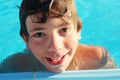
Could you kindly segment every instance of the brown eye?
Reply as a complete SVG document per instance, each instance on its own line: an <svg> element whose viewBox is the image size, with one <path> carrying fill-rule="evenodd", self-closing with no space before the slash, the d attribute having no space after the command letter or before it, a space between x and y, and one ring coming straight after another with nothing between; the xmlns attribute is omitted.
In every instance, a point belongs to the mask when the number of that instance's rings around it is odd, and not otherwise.
<svg viewBox="0 0 120 80"><path fill-rule="evenodd" d="M68 28L65 28L61 29L61 32L67 32L68 30Z"/></svg>
<svg viewBox="0 0 120 80"><path fill-rule="evenodd" d="M44 37L45 35L45 33L41 32L34 34L34 37L39 37L37 38L41 37Z"/></svg>
<svg viewBox="0 0 120 80"><path fill-rule="evenodd" d="M68 30L68 28L63 28L62 30L63 32L67 32Z"/></svg>
<svg viewBox="0 0 120 80"><path fill-rule="evenodd" d="M69 31L71 29L67 28L63 28L59 31L62 33L63 31L64 33Z"/></svg>

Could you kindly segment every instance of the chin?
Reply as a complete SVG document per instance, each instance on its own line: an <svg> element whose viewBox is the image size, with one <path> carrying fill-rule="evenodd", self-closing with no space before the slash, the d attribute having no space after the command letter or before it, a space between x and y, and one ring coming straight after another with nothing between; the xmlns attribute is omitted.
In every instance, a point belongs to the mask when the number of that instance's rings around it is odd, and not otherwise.
<svg viewBox="0 0 120 80"><path fill-rule="evenodd" d="M66 71L66 66L64 67L56 67L56 68L54 67L50 68L52 67L47 68L49 71L54 72L61 72Z"/></svg>
<svg viewBox="0 0 120 80"><path fill-rule="evenodd" d="M53 69L49 71L54 72L56 73L65 71L67 69L59 69L57 70L58 69Z"/></svg>

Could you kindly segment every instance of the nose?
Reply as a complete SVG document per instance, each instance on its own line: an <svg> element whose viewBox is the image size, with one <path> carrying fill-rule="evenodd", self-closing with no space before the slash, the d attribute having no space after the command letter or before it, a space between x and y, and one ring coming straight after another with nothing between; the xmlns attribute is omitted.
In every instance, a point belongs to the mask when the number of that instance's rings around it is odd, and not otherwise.
<svg viewBox="0 0 120 80"><path fill-rule="evenodd" d="M51 52L55 52L61 49L62 48L64 43L63 44L63 39L59 34L55 33L56 34L52 34L50 38L49 43L48 50Z"/></svg>

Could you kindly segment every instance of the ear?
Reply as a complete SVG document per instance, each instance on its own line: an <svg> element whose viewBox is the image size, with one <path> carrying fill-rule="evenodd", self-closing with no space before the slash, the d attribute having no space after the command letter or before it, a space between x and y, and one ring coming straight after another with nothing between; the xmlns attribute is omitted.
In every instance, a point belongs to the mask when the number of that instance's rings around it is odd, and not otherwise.
<svg viewBox="0 0 120 80"><path fill-rule="evenodd" d="M81 31L80 29L77 33L78 39L79 41L81 38Z"/></svg>
<svg viewBox="0 0 120 80"><path fill-rule="evenodd" d="M23 34L22 33L22 37L26 44L26 48L29 49L30 49L28 44L29 42L28 38Z"/></svg>
<svg viewBox="0 0 120 80"><path fill-rule="evenodd" d="M79 41L81 38L81 34L82 26L82 22L78 16L77 26L77 30L78 38Z"/></svg>

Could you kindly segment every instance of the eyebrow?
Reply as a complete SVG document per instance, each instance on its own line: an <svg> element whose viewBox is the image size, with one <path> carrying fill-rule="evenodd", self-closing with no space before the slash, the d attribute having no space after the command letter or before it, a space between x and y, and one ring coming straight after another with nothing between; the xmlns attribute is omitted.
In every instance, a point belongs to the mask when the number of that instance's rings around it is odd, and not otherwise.
<svg viewBox="0 0 120 80"><path fill-rule="evenodd" d="M62 24L57 25L57 27L60 27L64 25L68 25L64 23L60 23Z"/></svg>
<svg viewBox="0 0 120 80"><path fill-rule="evenodd" d="M41 27L37 27L33 29L29 32L40 31L41 30L45 30L47 28ZM56 26L54 26L55 28L62 27L64 25L69 25L66 23L61 23Z"/></svg>
<svg viewBox="0 0 120 80"><path fill-rule="evenodd" d="M37 28L39 27L35 28L29 32L31 32L43 30L45 30L45 28Z"/></svg>

